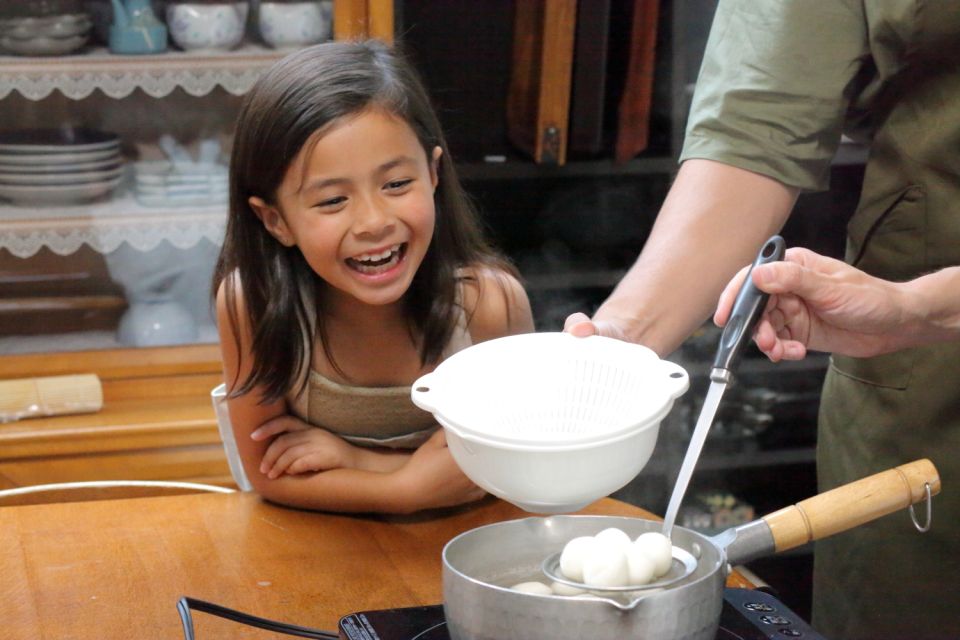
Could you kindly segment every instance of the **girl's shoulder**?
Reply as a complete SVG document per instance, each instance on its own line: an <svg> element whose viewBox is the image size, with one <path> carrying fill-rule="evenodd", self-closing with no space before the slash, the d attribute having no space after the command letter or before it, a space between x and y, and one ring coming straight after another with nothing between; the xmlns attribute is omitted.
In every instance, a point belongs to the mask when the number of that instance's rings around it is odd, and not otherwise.
<svg viewBox="0 0 960 640"><path fill-rule="evenodd" d="M485 264L475 264L460 268L459 272L461 285L461 301L466 314L468 330L474 343L508 335L531 332L534 330L531 307L526 292L518 278L506 269L495 265Z"/></svg>
<svg viewBox="0 0 960 640"><path fill-rule="evenodd" d="M217 287L216 296L216 310L218 318L218 325L222 333L228 327L234 335L246 335L249 331L249 323L247 316L245 298L239 273L235 271L228 274L222 279Z"/></svg>

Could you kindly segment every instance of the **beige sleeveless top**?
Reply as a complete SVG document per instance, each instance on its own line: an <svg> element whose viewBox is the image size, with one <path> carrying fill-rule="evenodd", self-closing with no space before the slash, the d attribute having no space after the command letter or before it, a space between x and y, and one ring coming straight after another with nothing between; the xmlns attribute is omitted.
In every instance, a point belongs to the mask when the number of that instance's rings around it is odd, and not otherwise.
<svg viewBox="0 0 960 640"><path fill-rule="evenodd" d="M416 448L426 440L438 427L433 415L419 408L411 402L411 385L387 387L365 387L338 383L311 369L304 390L298 396L292 391L286 398L290 412L308 423L328 430L355 444L366 446L381 446L393 448ZM472 341L467 328L464 310L460 309L457 325L442 355L444 359L471 345Z"/></svg>

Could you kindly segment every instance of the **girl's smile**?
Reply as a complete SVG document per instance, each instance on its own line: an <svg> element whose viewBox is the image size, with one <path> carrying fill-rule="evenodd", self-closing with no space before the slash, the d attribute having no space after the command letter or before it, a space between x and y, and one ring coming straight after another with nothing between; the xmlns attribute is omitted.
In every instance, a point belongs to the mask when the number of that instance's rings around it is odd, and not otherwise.
<svg viewBox="0 0 960 640"><path fill-rule="evenodd" d="M402 243L393 245L382 251L374 251L346 259L347 265L364 276L372 278L379 278L388 276L403 261L407 244Z"/></svg>

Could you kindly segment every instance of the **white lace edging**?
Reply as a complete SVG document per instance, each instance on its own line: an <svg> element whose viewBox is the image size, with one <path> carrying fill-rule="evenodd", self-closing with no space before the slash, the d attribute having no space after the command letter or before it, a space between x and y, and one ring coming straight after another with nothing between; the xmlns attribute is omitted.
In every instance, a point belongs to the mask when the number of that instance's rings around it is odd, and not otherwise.
<svg viewBox="0 0 960 640"><path fill-rule="evenodd" d="M146 252L156 248L164 240L179 249L189 249L205 239L218 246L222 244L226 219L226 205L166 209L141 207L129 194L120 194L115 199L102 203L80 206L41 208L7 207L0 209L0 247L21 259L29 258L44 247L61 256L73 254L85 244L100 253L110 253L125 243L137 250Z"/></svg>
<svg viewBox="0 0 960 640"><path fill-rule="evenodd" d="M160 99L179 87L192 96L204 96L218 86L234 95L241 95L249 90L263 71L288 52L269 49L256 45L249 44L233 51L213 53L170 51L163 54L139 56L113 54L101 47L84 54L51 58L8 56L0 56L0 100L15 91L31 100L42 100L57 90L70 99L79 100L87 97L98 89L111 98L118 99L126 97L139 88L152 97Z"/></svg>

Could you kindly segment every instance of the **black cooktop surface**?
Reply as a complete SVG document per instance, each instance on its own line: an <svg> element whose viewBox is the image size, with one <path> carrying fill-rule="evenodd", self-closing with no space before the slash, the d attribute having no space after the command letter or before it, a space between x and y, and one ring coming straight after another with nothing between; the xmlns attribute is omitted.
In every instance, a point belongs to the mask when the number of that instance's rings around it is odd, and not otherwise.
<svg viewBox="0 0 960 640"><path fill-rule="evenodd" d="M797 615L773 596L763 591L727 588L724 594L724 606L721 616L721 624L716 640L785 640L789 638L802 638L808 640L825 640ZM342 640L450 640L444 620L442 605L360 612L344 616L339 622L339 635Z"/></svg>

